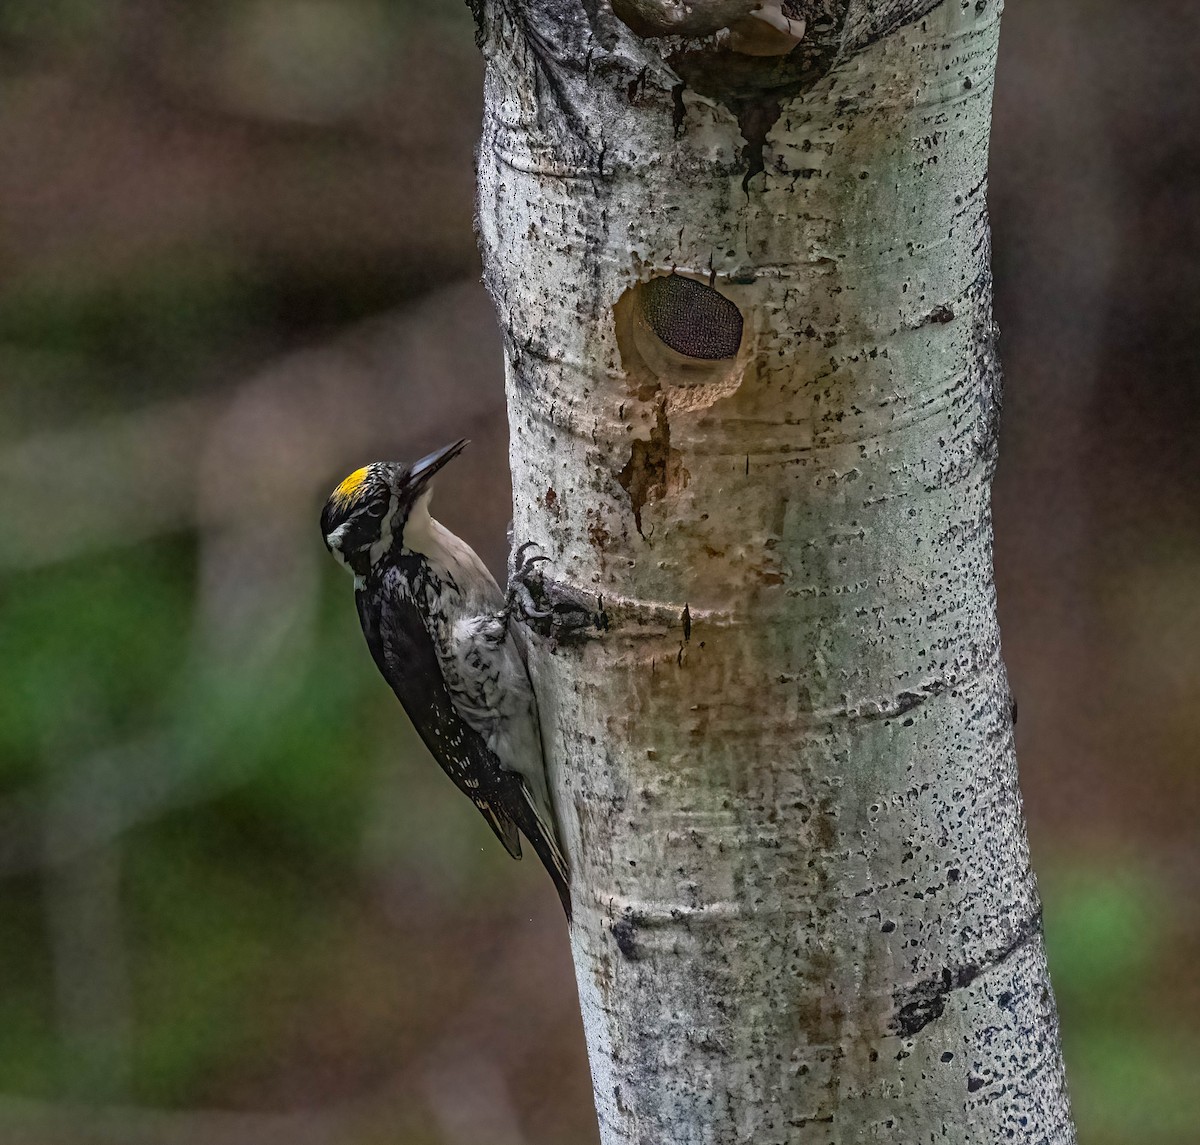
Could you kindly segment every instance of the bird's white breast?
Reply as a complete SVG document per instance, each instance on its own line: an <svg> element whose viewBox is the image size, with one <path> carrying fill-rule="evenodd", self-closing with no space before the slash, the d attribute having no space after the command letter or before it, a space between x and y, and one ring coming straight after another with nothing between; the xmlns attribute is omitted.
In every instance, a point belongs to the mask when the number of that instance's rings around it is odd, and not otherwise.
<svg viewBox="0 0 1200 1145"><path fill-rule="evenodd" d="M424 556L436 573L444 577L447 573L456 582L463 597L463 610L466 614L503 607L504 598L494 578L470 545L432 518L429 509L431 490L426 490L413 505L403 530L403 547L407 550Z"/></svg>

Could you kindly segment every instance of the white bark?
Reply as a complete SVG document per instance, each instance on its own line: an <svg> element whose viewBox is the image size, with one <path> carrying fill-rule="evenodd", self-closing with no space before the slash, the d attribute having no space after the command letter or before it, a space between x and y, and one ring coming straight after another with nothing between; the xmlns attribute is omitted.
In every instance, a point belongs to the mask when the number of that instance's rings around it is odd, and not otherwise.
<svg viewBox="0 0 1200 1145"><path fill-rule="evenodd" d="M585 601L601 622L581 637L532 638L531 659L554 787L574 869L574 953L604 1145L1073 1142L1015 770L1011 709L994 613L989 496L999 401L985 197L988 130L999 12L995 0L799 0L781 7L809 28L801 48L782 59L736 55L726 39L641 38L600 0L488 0L479 15L488 68L479 211L487 278L506 332L516 537L545 547L548 597ZM741 309L745 325L735 358L695 361L663 345L642 309L642 283L673 271L714 286ZM678 9L670 0L639 0L639 12Z"/></svg>

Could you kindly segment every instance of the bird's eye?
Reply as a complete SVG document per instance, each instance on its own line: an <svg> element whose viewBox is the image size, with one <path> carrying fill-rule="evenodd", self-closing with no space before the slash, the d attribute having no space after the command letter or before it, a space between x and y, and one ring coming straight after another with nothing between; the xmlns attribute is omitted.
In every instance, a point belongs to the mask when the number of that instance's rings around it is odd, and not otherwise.
<svg viewBox="0 0 1200 1145"><path fill-rule="evenodd" d="M374 502L367 507L366 512L367 516L377 520L382 518L385 514L388 508L388 502Z"/></svg>

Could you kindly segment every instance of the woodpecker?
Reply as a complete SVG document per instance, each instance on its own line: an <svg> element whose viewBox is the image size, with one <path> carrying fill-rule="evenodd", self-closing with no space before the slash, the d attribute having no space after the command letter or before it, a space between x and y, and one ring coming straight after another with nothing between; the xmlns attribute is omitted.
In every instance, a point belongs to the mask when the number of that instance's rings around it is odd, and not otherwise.
<svg viewBox="0 0 1200 1145"><path fill-rule="evenodd" d="M468 444L464 438L413 463L376 462L355 471L333 491L320 517L325 546L354 576L357 611L373 659L438 763L481 813L512 857L521 859L520 831L548 870L570 920L569 870L558 838L546 777L536 703L529 677L522 634L510 621L512 609L487 568L470 546L430 516L432 478Z"/></svg>

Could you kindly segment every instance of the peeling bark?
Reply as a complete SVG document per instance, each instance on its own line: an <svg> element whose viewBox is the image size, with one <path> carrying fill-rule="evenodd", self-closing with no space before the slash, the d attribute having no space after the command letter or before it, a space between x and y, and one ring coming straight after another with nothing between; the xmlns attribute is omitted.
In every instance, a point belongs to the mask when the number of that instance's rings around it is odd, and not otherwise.
<svg viewBox="0 0 1200 1145"><path fill-rule="evenodd" d="M1073 1140L1015 771L1011 705L994 613L989 500L1000 402L985 195L988 130L999 13L997 0L795 0L780 11L804 22L803 40L784 56L740 53L726 33L747 4L627 0L485 0L478 15L487 65L487 108L479 162L479 221L487 280L505 330L517 541L538 541L549 558L533 597L550 614L531 623L530 654L552 779L574 871L573 947L604 1145L820 1145L876 1141L1069 1144Z"/></svg>

